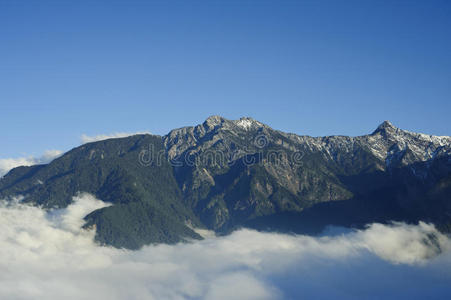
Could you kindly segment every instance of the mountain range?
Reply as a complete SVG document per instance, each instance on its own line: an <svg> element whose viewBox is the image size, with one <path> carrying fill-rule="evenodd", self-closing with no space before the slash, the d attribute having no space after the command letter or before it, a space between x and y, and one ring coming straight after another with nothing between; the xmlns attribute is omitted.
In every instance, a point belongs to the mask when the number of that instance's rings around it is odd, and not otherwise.
<svg viewBox="0 0 451 300"><path fill-rule="evenodd" d="M88 143L72 149L48 164L14 168L0 180L0 199L22 197L24 202L50 209L67 207L78 193L89 193L113 205L96 210L85 217L85 228L96 227L96 239L99 243L120 248L137 249L149 243L174 243L185 240L202 238L200 229L209 229L220 235L245 226L259 230L311 234L318 234L330 225L358 228L374 222L386 223L396 221L411 223L422 221L433 223L444 232L451 232L451 137L429 135L401 130L386 120L370 134L356 137L340 136L313 137L281 132L251 118L229 120L219 116L211 116L202 124L173 130L164 136L142 134Z"/></svg>

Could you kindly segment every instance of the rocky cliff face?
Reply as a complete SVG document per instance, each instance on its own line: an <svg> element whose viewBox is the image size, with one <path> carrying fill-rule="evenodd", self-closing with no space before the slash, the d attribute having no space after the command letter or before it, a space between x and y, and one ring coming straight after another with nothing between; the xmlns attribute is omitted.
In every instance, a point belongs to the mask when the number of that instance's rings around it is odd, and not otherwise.
<svg viewBox="0 0 451 300"><path fill-rule="evenodd" d="M184 199L189 203L207 226L217 230L232 228L237 224L262 216L288 212L300 212L320 202L339 201L370 197L372 192L397 184L408 180L414 185L429 186L438 180L430 169L434 161L443 161L449 166L450 147L451 141L450 137L439 137L413 133L396 128L388 120L381 124L372 134L358 137L333 136L329 137L317 137L301 136L280 132L250 118L244 118L234 121L214 116L209 118L201 125L173 130L163 138L170 159L174 161L176 177L184 195ZM187 165L187 161L196 163Z"/></svg>
<svg viewBox="0 0 451 300"><path fill-rule="evenodd" d="M97 237L99 241L121 247L135 248L150 242L174 242L184 238L200 238L191 230L192 226L205 227L220 233L226 233L240 226L254 227L259 229L314 233L331 224L346 226L362 226L368 222L397 220L411 222L422 220L434 222L446 231L451 221L451 138L412 133L397 128L387 121L381 124L372 134L356 137L337 136L323 137L302 136L281 132L250 118L231 120L212 115L201 125L176 129L165 136L142 135L87 144L68 152L48 165L14 169L0 181L0 197L23 195L27 201L50 207L65 207L76 192L89 192L115 205L95 212L87 217L88 226L95 224L98 230Z"/></svg>

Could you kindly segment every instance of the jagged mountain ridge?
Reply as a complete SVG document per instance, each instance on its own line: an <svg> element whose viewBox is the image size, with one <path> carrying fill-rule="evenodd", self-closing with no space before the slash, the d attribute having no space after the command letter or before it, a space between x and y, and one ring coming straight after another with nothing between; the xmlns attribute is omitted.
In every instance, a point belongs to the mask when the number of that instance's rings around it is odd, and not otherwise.
<svg viewBox="0 0 451 300"><path fill-rule="evenodd" d="M97 241L118 247L135 248L154 242L176 242L185 238L201 238L191 227L204 227L220 233L226 233L242 225L267 230L279 230L314 234L327 225L360 226L373 221L385 222L393 220L412 222L422 220L434 222L446 231L449 227L451 216L451 138L412 133L397 128L386 120L372 134L355 137L340 136L312 137L281 132L253 119L228 120L219 116L211 116L203 124L173 130L165 136L141 135L86 144L74 149L45 166L19 167L8 173L0 182L0 197L24 195L25 200L48 207L66 207L77 192L89 192L106 201L113 202L113 206L101 209L87 216L87 226L97 226ZM153 156L143 161L143 154Z"/></svg>
<svg viewBox="0 0 451 300"><path fill-rule="evenodd" d="M384 121L372 134L354 137L340 136L313 137L309 136L302 136L290 133L286 133L271 129L270 127L251 118L242 118L239 120L228 120L219 116L210 116L203 124L191 127L185 127L171 131L168 135L164 136L164 140L170 157L174 157L204 138L206 134L214 132L227 131L233 134L234 131L257 131L265 133L276 133L285 137L296 143L305 143L311 151L321 151L330 154L333 148L348 151L354 143L366 144L372 151L374 155L384 160L391 158L389 157L400 155L407 147L415 153L416 157L413 161L421 160L424 161L433 158L437 151L448 151L451 143L451 137L447 136L438 136L415 133L400 129L394 126L388 121Z"/></svg>
<svg viewBox="0 0 451 300"><path fill-rule="evenodd" d="M287 191L292 195L301 195L302 199L291 199L291 210L299 211L315 203L336 200L347 200L362 192L357 185L351 188L342 182L348 177L372 173L378 178L377 182L365 182L365 189L371 190L379 188L380 181L388 181L389 175L381 179L378 172L391 173L393 169L410 168L414 175L412 180L428 180L417 176L428 176L428 168L419 164L438 158L449 157L451 139L447 137L439 137L413 133L396 128L389 122L382 123L372 134L358 137L335 136L325 137L314 137L283 133L250 118L233 121L216 116L207 119L203 124L193 127L187 127L170 132L164 139L168 154L172 158L182 158L188 154L198 154L213 150L222 153L229 157L234 153L236 159L260 151L264 152L268 149L288 153L302 153L302 165L280 165L269 162L256 166L250 166L250 169L258 170L262 166L264 172L270 175L275 181L279 191ZM229 168L223 164L218 168L197 164L188 174L181 178L183 186L192 186L192 190L185 191L185 199L191 200L191 205L196 207L199 199L211 198L217 194L199 193L203 189L209 189L216 184L213 179ZM261 148L255 143L260 135L265 137L265 144ZM270 210L284 210L284 207L273 205L279 201L272 201ZM214 228L220 228L222 224L208 224ZM186 167L181 167L179 173L186 174ZM222 201L219 206L224 208L228 205ZM255 195L247 195L251 199L259 196ZM272 196L269 190L265 198ZM206 217L212 214L206 211ZM203 211L199 212L202 219ZM239 151L246 148L248 151Z"/></svg>

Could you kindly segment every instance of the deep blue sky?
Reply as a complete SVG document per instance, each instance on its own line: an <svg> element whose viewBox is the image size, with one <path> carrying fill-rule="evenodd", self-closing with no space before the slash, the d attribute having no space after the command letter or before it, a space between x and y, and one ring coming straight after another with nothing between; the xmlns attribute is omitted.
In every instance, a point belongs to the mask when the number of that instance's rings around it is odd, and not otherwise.
<svg viewBox="0 0 451 300"><path fill-rule="evenodd" d="M0 158L29 154L38 154L47 149L67 149L78 144L80 135L147 130L161 135L173 128L200 123L210 115L217 114L233 119L250 116L281 130L316 136L338 134L359 135L371 132L382 120L389 119L397 126L409 130L441 135L451 135L451 0L400 1L203 1L38 1L0 0L0 100L1 107Z"/></svg>

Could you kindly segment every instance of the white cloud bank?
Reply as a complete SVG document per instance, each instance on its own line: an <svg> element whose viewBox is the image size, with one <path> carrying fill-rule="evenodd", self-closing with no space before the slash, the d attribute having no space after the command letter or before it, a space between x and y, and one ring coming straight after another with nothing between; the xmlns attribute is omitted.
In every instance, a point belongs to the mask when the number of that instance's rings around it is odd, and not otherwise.
<svg viewBox="0 0 451 300"><path fill-rule="evenodd" d="M49 150L44 152L43 156L37 158L32 156L16 158L12 158L0 159L0 177L4 175L12 169L19 166L29 166L39 164L45 164L62 155L62 151L56 150Z"/></svg>
<svg viewBox="0 0 451 300"><path fill-rule="evenodd" d="M148 246L136 252L98 246L93 242L94 232L81 230L82 217L90 211L104 206L104 203L88 195L81 195L69 208L48 213L38 208L15 203L9 205L3 202L0 207L0 299L215 299L363 299L367 298L400 299L445 299L451 292L451 269L450 240L432 226L422 223L417 226L398 224L390 226L374 224L365 230L330 236L319 237L297 236L241 230L224 237L214 237L198 242L173 245Z"/></svg>
<svg viewBox="0 0 451 300"><path fill-rule="evenodd" d="M109 139L114 138L122 138L139 134L150 134L150 132L144 131L140 132L130 133L120 132L109 134L104 134L93 136L89 136L85 134L82 134L81 139L82 144Z"/></svg>

